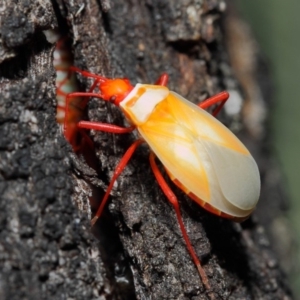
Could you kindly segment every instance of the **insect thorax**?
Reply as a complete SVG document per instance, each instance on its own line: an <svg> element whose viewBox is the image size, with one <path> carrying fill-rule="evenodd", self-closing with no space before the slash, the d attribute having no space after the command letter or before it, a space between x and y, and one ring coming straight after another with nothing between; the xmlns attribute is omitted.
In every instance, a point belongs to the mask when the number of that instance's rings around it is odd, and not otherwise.
<svg viewBox="0 0 300 300"><path fill-rule="evenodd" d="M140 125L146 122L154 110L158 103L164 100L169 94L169 89L163 86L141 84L137 84L135 87L128 95L120 104L120 106L124 111L126 115L130 120L133 124Z"/></svg>

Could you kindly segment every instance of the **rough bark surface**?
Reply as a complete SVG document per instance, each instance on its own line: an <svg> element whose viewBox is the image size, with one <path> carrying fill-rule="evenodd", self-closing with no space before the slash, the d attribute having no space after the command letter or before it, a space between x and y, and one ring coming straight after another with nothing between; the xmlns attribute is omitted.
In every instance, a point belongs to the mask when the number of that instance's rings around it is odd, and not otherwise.
<svg viewBox="0 0 300 300"><path fill-rule="evenodd" d="M52 63L53 45L46 41L43 31L59 27L62 32L69 34L73 41L74 63L79 68L110 77L127 77L133 82L152 83L164 71L170 75L170 88L196 103L223 89L234 91L241 95L240 85L233 75L225 44L226 31L221 21L226 6L223 1L209 0L172 1L168 0L137 1L80 0L68 1L58 0L48 1L20 0L17 6L8 0L1 3L0 70L0 195L1 199L0 222L0 299L209 299L183 241L174 212L159 188L149 167L147 146L140 148L117 182L108 208L94 230L99 242L91 234L87 201L91 183L98 186L99 200L118 161L134 139L134 135L115 135L91 132L98 160L97 173L85 165L82 159L74 156L70 147L64 139L55 120L55 74ZM174 187L180 201L183 218L192 242L208 276L216 299L291 299L291 294L256 213L247 221L241 225L220 219L205 212ZM269 162L261 145L262 135L242 122L241 113L231 114L225 110L221 119L238 134L249 147L262 166L263 184ZM123 125L125 120L117 109L94 98L88 103L88 119ZM262 110L266 103L256 103L250 95L247 99L248 117L257 107ZM91 81L81 77L81 89L86 90ZM267 199L276 187L269 185L264 194ZM81 213L72 202L72 195L78 205L85 208ZM257 122L262 126L265 116Z"/></svg>

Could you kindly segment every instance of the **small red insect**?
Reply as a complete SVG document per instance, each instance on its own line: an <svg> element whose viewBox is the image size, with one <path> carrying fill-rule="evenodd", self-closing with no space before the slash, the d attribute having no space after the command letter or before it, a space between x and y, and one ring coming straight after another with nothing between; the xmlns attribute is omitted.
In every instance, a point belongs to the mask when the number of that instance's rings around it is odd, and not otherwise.
<svg viewBox="0 0 300 300"><path fill-rule="evenodd" d="M56 45L54 53L54 65L56 72L56 96L58 104L57 105L57 122L62 125L64 135L68 142L72 145L73 149L76 153L83 153L89 150L89 151L93 149L93 143L85 133L77 125L79 121L83 119L84 113L88 98L78 97L74 97L67 99L67 95L71 93L79 90L75 74L70 69L73 62L72 56L70 52L69 42L68 38L64 37L59 39Z"/></svg>
<svg viewBox="0 0 300 300"><path fill-rule="evenodd" d="M215 118L229 97L227 92L220 93L204 101L197 106L167 88L168 75L164 74L158 79L155 85L137 84L134 88L127 79L110 79L72 67L71 69L87 77L96 79L87 93L72 93L67 96L67 103L71 103L72 97L96 97L120 107L131 126L126 128L110 124L85 121L78 122L78 128L91 129L114 133L129 133L136 129L141 137L131 145L117 166L100 206L92 220L93 225L100 216L107 201L114 183L125 167L136 149L141 143L146 142L151 149L150 158L150 165L161 188L169 201L174 207L181 231L189 252L197 268L203 283L209 291L210 287L207 277L193 248L183 223L177 198L165 181L155 161L155 155L160 159L172 181L196 202L207 210L222 217L240 221L248 217L254 209L258 200L260 191L260 181L258 168L250 153L234 134ZM212 115L208 114L204 109L217 104ZM99 93L93 92L97 86Z"/></svg>

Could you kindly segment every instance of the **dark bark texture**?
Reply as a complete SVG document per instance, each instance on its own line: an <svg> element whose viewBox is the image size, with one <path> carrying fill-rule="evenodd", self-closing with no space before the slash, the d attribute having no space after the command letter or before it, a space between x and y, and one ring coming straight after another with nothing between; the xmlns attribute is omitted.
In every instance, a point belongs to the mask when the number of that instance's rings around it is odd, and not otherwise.
<svg viewBox="0 0 300 300"><path fill-rule="evenodd" d="M163 1L56 0L21 0L17 2L6 0L0 3L0 91L0 252L0 299L211 299L200 280L196 269L187 251L172 208L164 197L151 172L148 161L149 151L146 146L140 147L116 184L108 208L91 233L88 197L92 192L91 186L97 187L94 198L100 200L117 163L134 139L134 134L119 135L91 132L97 159L96 171L88 167L82 158L74 155L56 123L55 74L52 57L54 46L45 39L44 30L57 29L71 38L75 65L82 69L109 77L127 77L133 82L153 83L164 71L170 75L169 87L190 100L197 103L223 89L235 92L245 99L245 109L234 114L225 109L220 119L244 141L256 158L261 169L263 187L261 203L253 216L241 225L213 216L202 209L170 183L179 199L185 226L209 279L215 299L291 299L291 293L261 222L270 222L285 206L279 178L272 178L270 169L277 169L270 157L264 125L268 103L263 96L270 91L267 75L250 43L243 54L235 52L244 46L242 25L237 25L241 31L237 32L230 28L235 17L232 10L226 10L226 2L214 0ZM126 125L118 109L93 98L87 107L87 119L121 125ZM81 91L85 91L92 82L79 76Z"/></svg>

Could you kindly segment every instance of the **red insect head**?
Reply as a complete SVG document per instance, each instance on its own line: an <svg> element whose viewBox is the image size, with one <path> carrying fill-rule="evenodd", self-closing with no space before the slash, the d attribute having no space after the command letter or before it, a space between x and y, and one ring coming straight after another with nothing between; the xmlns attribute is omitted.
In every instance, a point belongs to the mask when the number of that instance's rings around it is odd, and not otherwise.
<svg viewBox="0 0 300 300"><path fill-rule="evenodd" d="M106 80L100 82L99 87L100 93L101 91L101 96L104 100L108 101L112 101L116 106L119 106L119 104L129 93L133 88L133 87L128 79L124 78L125 79L104 79Z"/></svg>
<svg viewBox="0 0 300 300"><path fill-rule="evenodd" d="M96 80L92 86L91 91L93 91L95 87L99 88L100 93L90 92L92 93L86 93L83 95L101 98L106 101L109 101L118 106L121 101L125 98L134 87L132 86L130 82L127 78L123 78L111 79L81 70L77 67L71 66L69 71L77 72L85 76L90 78L94 78ZM76 93L78 97L80 93Z"/></svg>

